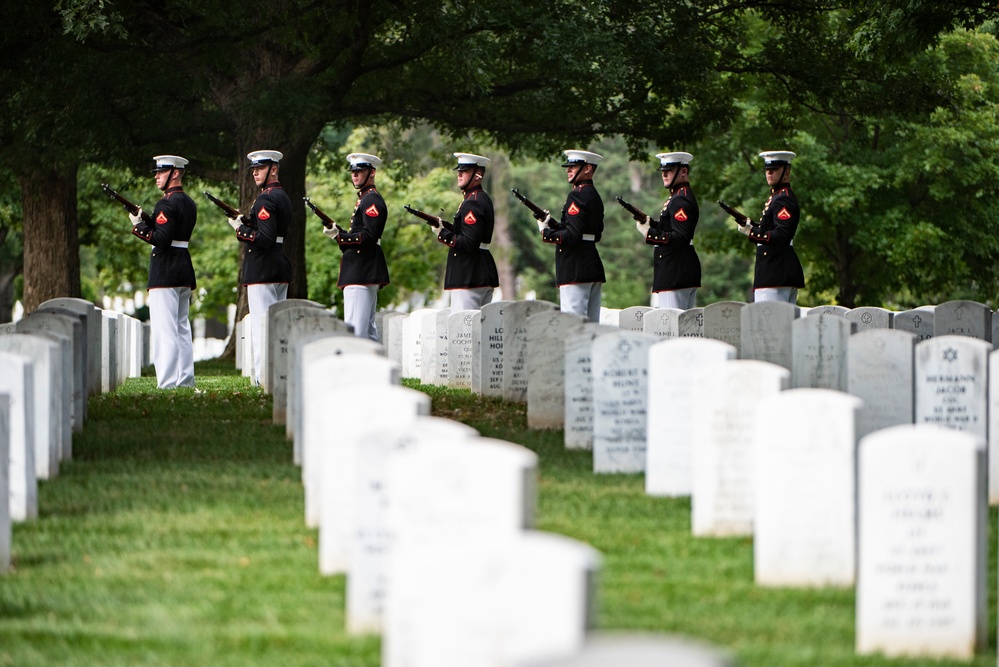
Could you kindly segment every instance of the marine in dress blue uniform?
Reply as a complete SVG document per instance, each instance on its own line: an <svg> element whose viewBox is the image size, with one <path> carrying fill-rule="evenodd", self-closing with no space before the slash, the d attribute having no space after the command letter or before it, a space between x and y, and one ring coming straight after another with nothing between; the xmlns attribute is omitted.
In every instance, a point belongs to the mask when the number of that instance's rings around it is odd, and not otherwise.
<svg viewBox="0 0 999 667"><path fill-rule="evenodd" d="M556 280L560 293L560 311L582 315L592 322L599 322L602 284L607 280L596 245L600 241L603 229L604 207L599 193L594 186L593 177L602 156L592 152L573 149L564 151L566 160L562 167L566 169L568 182L573 186L562 209L560 220L557 224L549 214L537 221L544 241L556 245Z"/></svg>
<svg viewBox="0 0 999 667"><path fill-rule="evenodd" d="M449 292L451 299L450 307L452 313L464 310L479 310L482 306L491 302L494 291L499 284L497 267L489 250L494 228L494 210L492 200L482 187L482 181L489 158L471 153L453 153L457 160L456 172L458 188L463 192L463 200L455 214L451 226L431 225L437 235L437 240L449 248L445 274L444 289Z"/></svg>
<svg viewBox="0 0 999 667"><path fill-rule="evenodd" d="M348 166L357 195L349 228L344 234L335 226L331 229L323 229L323 234L336 242L342 253L338 281L338 285L344 292L344 321L353 327L355 336L374 340L378 339L375 323L378 290L389 283L389 275L385 258L380 243L387 219L387 207L375 184L376 172L382 161L378 156L364 153L353 153L347 156Z"/></svg>
<svg viewBox="0 0 999 667"><path fill-rule="evenodd" d="M659 308L691 309L695 307L697 289L701 283L701 266L692 242L699 217L698 203L689 183L689 166L693 156L685 152L658 153L663 184L671 194L664 204L659 220L651 219L637 222L637 229L644 237L647 244L655 246L654 257L653 306Z"/></svg>
<svg viewBox="0 0 999 667"><path fill-rule="evenodd" d="M153 224L142 222L141 211L135 216L130 215L133 234L152 246L147 287L150 316L150 355L156 372L158 388L195 387L192 334L189 317L191 293L196 286L196 279L188 246L197 220L197 206L183 190L182 179L189 161L183 157L172 155L155 156L153 170L157 186L164 194L156 204L152 214Z"/></svg>
<svg viewBox="0 0 999 667"><path fill-rule="evenodd" d="M236 233L237 238L246 248L243 260L243 283L246 287L251 323L251 342L255 383L260 384L263 340L268 307L287 298L288 285L292 276L291 266L283 251L284 238L288 231L292 215L292 203L278 180L279 163L284 154L273 150L251 151L247 156L255 183L261 190L252 205L249 216L240 215L228 221Z"/></svg>
<svg viewBox="0 0 999 667"><path fill-rule="evenodd" d="M783 301L795 304L798 290L804 287L803 269L794 249L793 240L800 218L799 205L790 185L791 160L797 155L789 151L766 151L759 154L764 160L766 176L771 192L758 223L746 218L738 228L752 242L756 244L756 260L754 274L754 301Z"/></svg>

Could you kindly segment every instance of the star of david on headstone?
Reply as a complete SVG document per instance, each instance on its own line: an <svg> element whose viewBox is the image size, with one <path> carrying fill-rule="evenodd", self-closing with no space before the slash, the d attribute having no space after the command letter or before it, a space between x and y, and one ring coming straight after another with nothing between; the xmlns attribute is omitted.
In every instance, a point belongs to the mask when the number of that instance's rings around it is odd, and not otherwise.
<svg viewBox="0 0 999 667"><path fill-rule="evenodd" d="M957 357L957 351L953 348L947 348L943 353L943 360L950 362L956 361Z"/></svg>
<svg viewBox="0 0 999 667"><path fill-rule="evenodd" d="M725 307L721 312L723 318L727 319L731 317L732 311L732 309L728 307Z"/></svg>

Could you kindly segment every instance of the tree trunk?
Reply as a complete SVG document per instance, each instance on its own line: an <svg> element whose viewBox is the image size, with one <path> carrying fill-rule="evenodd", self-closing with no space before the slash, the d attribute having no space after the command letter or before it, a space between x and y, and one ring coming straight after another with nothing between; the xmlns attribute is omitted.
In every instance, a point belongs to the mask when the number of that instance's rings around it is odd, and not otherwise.
<svg viewBox="0 0 999 667"><path fill-rule="evenodd" d="M59 297L81 297L77 202L77 168L75 164L69 167L51 166L28 166L19 173L19 180L22 190L24 253L24 276L23 305L26 313L30 313L46 300Z"/></svg>

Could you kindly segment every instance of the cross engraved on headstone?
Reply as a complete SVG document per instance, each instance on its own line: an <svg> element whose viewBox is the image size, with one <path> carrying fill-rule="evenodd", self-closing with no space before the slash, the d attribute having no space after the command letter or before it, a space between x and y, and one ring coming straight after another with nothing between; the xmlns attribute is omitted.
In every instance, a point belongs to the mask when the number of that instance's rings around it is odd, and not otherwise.
<svg viewBox="0 0 999 667"><path fill-rule="evenodd" d="M919 328L921 321L922 323L922 318L918 315L917 315L912 319L913 323L916 328Z"/></svg>
<svg viewBox="0 0 999 667"><path fill-rule="evenodd" d="M699 327L703 326L704 318L703 313L697 315L696 318L697 323Z"/></svg>
<svg viewBox="0 0 999 667"><path fill-rule="evenodd" d="M873 317L870 313L866 312L862 314L861 319L864 324L869 324L873 321Z"/></svg>

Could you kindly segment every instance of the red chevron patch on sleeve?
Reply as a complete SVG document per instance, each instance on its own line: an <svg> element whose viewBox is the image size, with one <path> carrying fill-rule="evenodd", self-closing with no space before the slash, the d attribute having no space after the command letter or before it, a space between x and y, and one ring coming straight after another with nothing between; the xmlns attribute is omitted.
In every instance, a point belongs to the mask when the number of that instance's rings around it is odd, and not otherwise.
<svg viewBox="0 0 999 667"><path fill-rule="evenodd" d="M687 214L682 207L675 212L674 217L676 221L685 222L689 219Z"/></svg>
<svg viewBox="0 0 999 667"><path fill-rule="evenodd" d="M271 215L266 208L261 208L260 212L256 215L259 220L265 220L270 219Z"/></svg>
<svg viewBox="0 0 999 667"><path fill-rule="evenodd" d="M567 211L567 215L577 215L581 213L581 209L577 206L575 202L572 202L569 207Z"/></svg>
<svg viewBox="0 0 999 667"><path fill-rule="evenodd" d="M792 217L790 213L786 207L777 212L776 218L783 220L788 220Z"/></svg>
<svg viewBox="0 0 999 667"><path fill-rule="evenodd" d="M464 223L471 225L476 223L477 219L472 211L469 211L463 219Z"/></svg>
<svg viewBox="0 0 999 667"><path fill-rule="evenodd" d="M378 217L379 213L378 209L377 209L376 205L372 204L365 210L365 214L369 217Z"/></svg>
<svg viewBox="0 0 999 667"><path fill-rule="evenodd" d="M167 217L163 211L160 211L155 219L158 224L164 224L168 222L168 218Z"/></svg>

